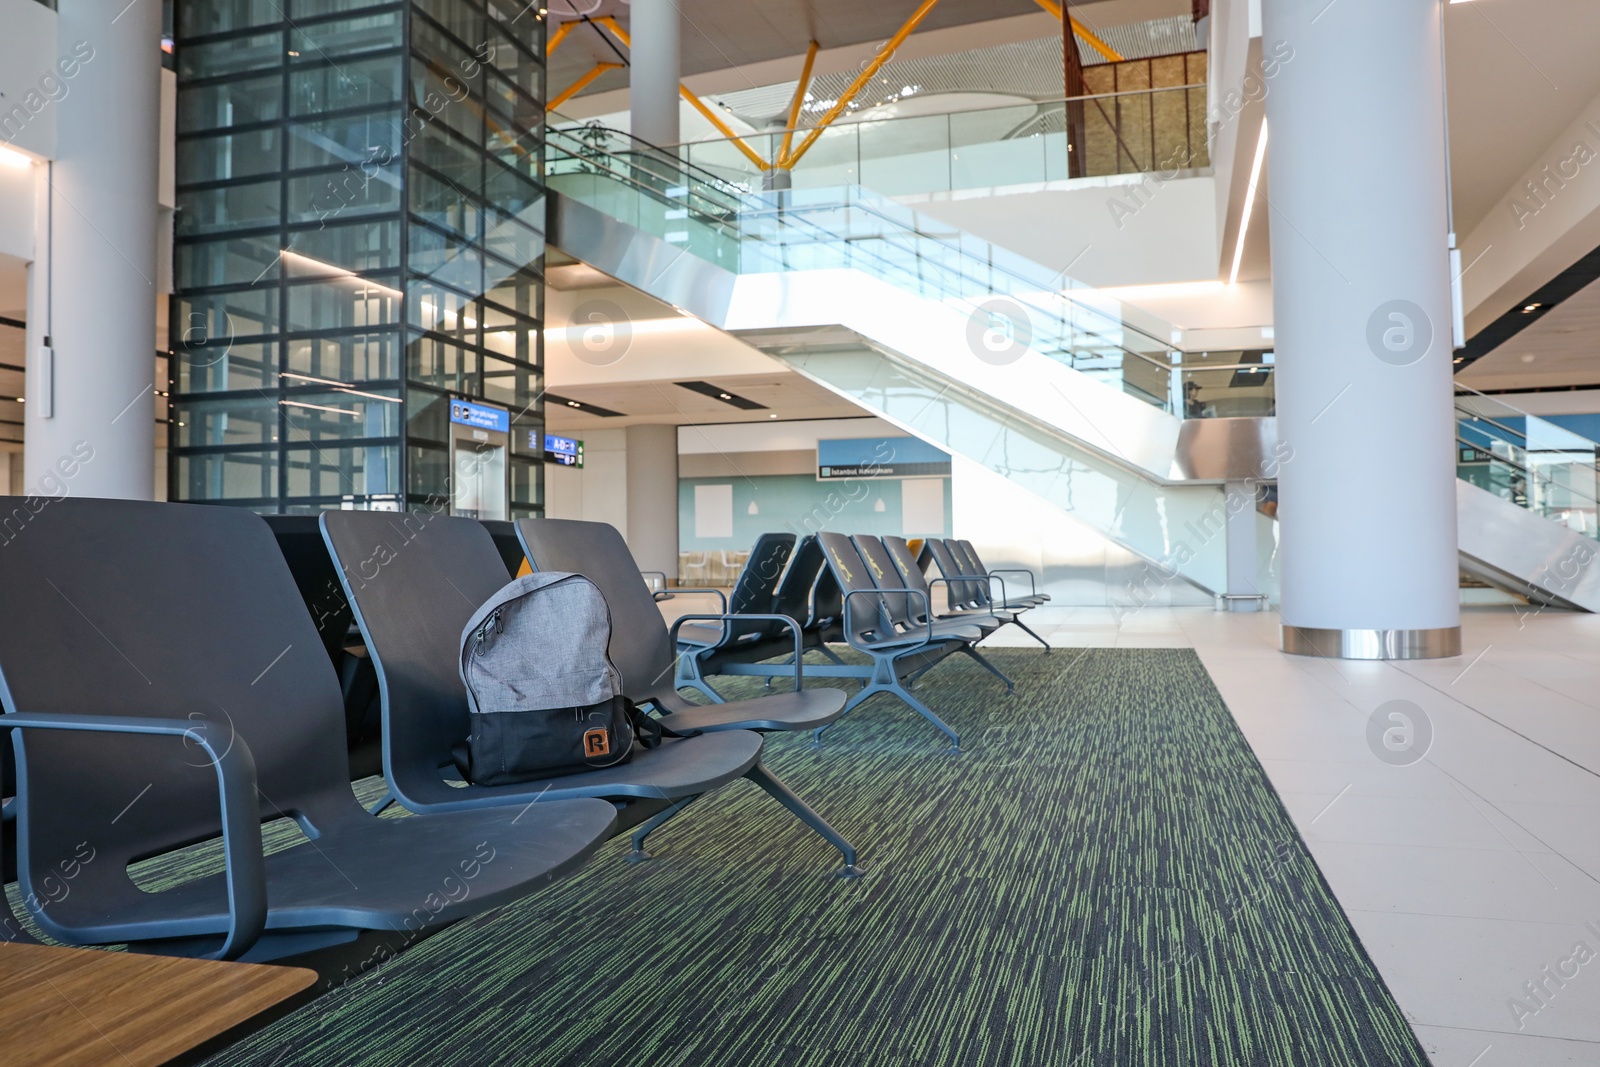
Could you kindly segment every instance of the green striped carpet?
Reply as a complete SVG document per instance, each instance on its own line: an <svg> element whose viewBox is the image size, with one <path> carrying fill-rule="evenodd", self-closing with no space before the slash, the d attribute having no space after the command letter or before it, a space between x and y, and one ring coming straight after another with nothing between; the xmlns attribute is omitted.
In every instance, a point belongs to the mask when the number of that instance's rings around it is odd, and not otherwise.
<svg viewBox="0 0 1600 1067"><path fill-rule="evenodd" d="M879 697L835 728L821 753L796 736L771 740L767 763L857 844L870 875L852 883L828 878L838 856L746 782L699 802L651 842L658 859L635 868L620 861L626 842L614 841L578 876L534 898L452 928L213 1058L225 1065L650 1065L1027 1065L1161 1067L1180 1065L1422 1065L1427 1062L1196 657L1188 650L998 651L992 657L1019 682L1012 699L974 664L947 662L925 678L920 693L963 733L965 756L946 755L938 733L891 698Z"/></svg>

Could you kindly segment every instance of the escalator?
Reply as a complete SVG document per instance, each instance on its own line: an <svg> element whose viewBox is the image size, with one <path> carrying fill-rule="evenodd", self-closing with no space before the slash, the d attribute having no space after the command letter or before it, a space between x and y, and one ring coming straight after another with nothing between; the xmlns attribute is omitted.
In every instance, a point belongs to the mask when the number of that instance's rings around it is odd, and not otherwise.
<svg viewBox="0 0 1600 1067"><path fill-rule="evenodd" d="M1517 409L1500 398L1457 387L1457 490L1460 556L1463 571L1491 585L1524 597L1536 604L1600 612L1600 576L1593 564L1600 551L1597 502L1600 498L1600 443L1573 429Z"/></svg>
<svg viewBox="0 0 1600 1067"><path fill-rule="evenodd" d="M1270 407L1271 367L1264 363L1198 364L1175 348L1170 325L1009 252L856 187L755 191L683 164L675 156L612 130L549 130L550 243L578 260L744 341L910 433L1002 475L1152 565L1162 575L1215 595L1228 591L1224 486L1275 481L1280 456ZM1460 488L1464 568L1501 588L1544 602L1600 611L1600 591L1585 565L1566 578L1594 538L1465 480ZM1202 419L1196 397L1218 393L1218 381L1263 398L1257 415ZM1273 521L1258 514L1256 589L1271 598ZM1501 442L1502 465L1529 458Z"/></svg>

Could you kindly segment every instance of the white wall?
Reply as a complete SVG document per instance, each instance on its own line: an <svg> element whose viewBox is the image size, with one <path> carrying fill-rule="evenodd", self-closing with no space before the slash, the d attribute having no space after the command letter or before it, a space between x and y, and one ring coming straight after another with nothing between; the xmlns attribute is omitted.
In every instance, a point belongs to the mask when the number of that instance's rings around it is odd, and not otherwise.
<svg viewBox="0 0 1600 1067"><path fill-rule="evenodd" d="M27 119L17 118L13 126L0 128L0 142L45 160L55 153L54 97L71 90L70 80L63 82L58 71L57 14L34 0L0 0L0 78L0 123L18 108L23 108Z"/></svg>
<svg viewBox="0 0 1600 1067"><path fill-rule="evenodd" d="M989 568L1022 567L1034 573L1039 592L1049 592L1056 606L1122 606L1212 605L1211 598L1183 580L1173 580L1151 590L1143 560L1100 535L1096 530L982 465L956 455L953 461L953 535L972 542ZM1145 591L1136 601L1123 593L1127 582L1136 580ZM1027 582L1023 577L1007 575L1007 594L1014 594L1013 582Z"/></svg>
<svg viewBox="0 0 1600 1067"><path fill-rule="evenodd" d="M816 451L819 440L905 436L904 431L876 417L845 419L780 421L772 423L753 422L678 427L678 454Z"/></svg>
<svg viewBox="0 0 1600 1067"><path fill-rule="evenodd" d="M584 431L585 466L581 469L546 464L546 516L554 518L575 519L607 523L625 531L627 527L627 457L626 432L622 428Z"/></svg>

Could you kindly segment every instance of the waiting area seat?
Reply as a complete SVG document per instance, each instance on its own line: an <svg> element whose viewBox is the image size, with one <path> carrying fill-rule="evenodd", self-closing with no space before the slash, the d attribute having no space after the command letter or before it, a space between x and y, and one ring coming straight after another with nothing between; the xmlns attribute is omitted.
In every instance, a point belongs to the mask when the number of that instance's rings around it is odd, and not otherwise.
<svg viewBox="0 0 1600 1067"><path fill-rule="evenodd" d="M666 742L616 766L511 785L466 785L459 767L470 724L467 694L459 674L460 634L480 605L506 584L508 564L489 529L476 520L421 512L403 514L338 510L324 513L321 520L327 547L337 565L378 672L383 694L385 776L395 799L414 812L468 810L507 805L525 806L568 797L600 797L618 805L620 828L634 828L632 860L646 859L645 838L695 799L743 776L804 817L844 853L846 874L856 874L854 849L823 823L760 763L762 739L754 730L770 720L755 716L752 727L735 724ZM590 552L591 562L572 568L597 582L612 614L612 658L622 672L625 694L644 704L650 679L630 674L620 658L619 639L665 625L636 568L628 571L643 601L620 605L600 578L605 553ZM672 719L673 731L686 734L701 729Z"/></svg>
<svg viewBox="0 0 1600 1067"><path fill-rule="evenodd" d="M844 713L845 693L835 689L803 689L797 672L794 690L733 703L696 705L679 694L675 681L676 641L657 608L619 531L606 524L573 520L523 519L516 524L531 564L537 570L575 571L586 575L600 587L613 613L611 658L623 676L630 697L659 711L674 730L710 732L729 729L751 729L769 732L815 730L826 726ZM675 627L697 622L736 623L750 620L718 615L680 617ZM799 637L791 637L790 651L798 647Z"/></svg>
<svg viewBox="0 0 1600 1067"><path fill-rule="evenodd" d="M0 613L28 624L0 627L0 727L16 733L19 886L35 922L51 938L78 946L124 942L147 952L263 960L335 950L373 934L413 938L524 895L579 866L610 833L617 816L611 804L590 798L386 820L360 806L349 782L343 702L329 657L266 522L242 509L114 500L66 499L51 502L0 557ZM131 879L129 864L220 837L225 869L152 894ZM308 839L265 856L261 824L272 819L292 819ZM67 861L77 861L69 894L48 891ZM441 892L441 880L451 875L471 885L466 894Z"/></svg>
<svg viewBox="0 0 1600 1067"><path fill-rule="evenodd" d="M354 628L354 616L322 537L316 515L264 515L337 674L343 696L351 780L355 780L381 773L381 713L376 676L359 634Z"/></svg>
<svg viewBox="0 0 1600 1067"><path fill-rule="evenodd" d="M816 535L826 558L827 568L841 595L841 632L848 647L867 656L871 663L863 665L821 666L812 670L823 677L857 677L865 683L846 705L846 714L877 693L891 693L918 712L950 739L952 752L960 752L960 735L906 688L906 679L975 643L982 636L976 628L943 628L927 625L904 631L896 625L886 595L915 595L895 578L886 587L876 584L870 567L850 537L841 533L823 532ZM819 744L826 728L817 731L816 738Z"/></svg>
<svg viewBox="0 0 1600 1067"><path fill-rule="evenodd" d="M952 618L964 613L993 617L1003 625L1014 625L1036 640L1049 652L1052 646L1022 621L1021 614L1048 601L1050 596L1034 592L1033 572L1020 569L988 572L969 542L931 538L924 541L915 565L924 571L930 564L936 567L948 591L948 605ZM1004 577L1007 572L1028 575L1030 594L1015 598L1007 597ZM998 601L992 594L991 585L998 582L1002 593Z"/></svg>

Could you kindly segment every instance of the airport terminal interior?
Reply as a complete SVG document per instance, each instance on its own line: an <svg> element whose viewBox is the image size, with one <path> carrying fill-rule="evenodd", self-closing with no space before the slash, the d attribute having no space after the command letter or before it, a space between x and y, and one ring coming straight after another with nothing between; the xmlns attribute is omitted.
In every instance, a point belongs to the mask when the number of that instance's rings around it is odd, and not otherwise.
<svg viewBox="0 0 1600 1067"><path fill-rule="evenodd" d="M1600 6L1577 0L0 0L0 1064L315 1067L1600 1067L1600 605Z"/></svg>

